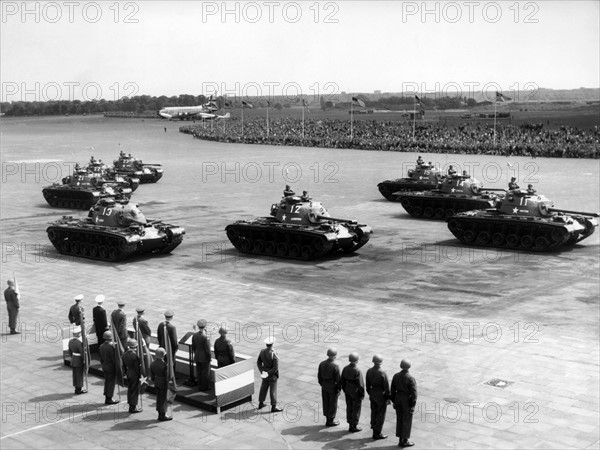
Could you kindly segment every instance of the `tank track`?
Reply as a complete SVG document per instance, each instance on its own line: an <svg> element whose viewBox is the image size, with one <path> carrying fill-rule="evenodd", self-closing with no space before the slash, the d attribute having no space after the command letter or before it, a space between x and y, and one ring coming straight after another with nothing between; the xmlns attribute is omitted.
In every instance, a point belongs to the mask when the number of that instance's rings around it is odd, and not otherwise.
<svg viewBox="0 0 600 450"><path fill-rule="evenodd" d="M514 219L506 220L499 218L464 216L456 216L448 219L448 227L455 237L465 244L469 245L484 246L531 251L550 251L565 245L573 245L592 234L594 230L593 226L585 230L571 233L562 223L545 221L540 219L534 220L518 220Z"/></svg>
<svg viewBox="0 0 600 450"><path fill-rule="evenodd" d="M240 223L242 224L233 224L226 227L227 236L237 250L243 253L302 260L310 260L317 259L341 249L347 253L353 252L368 242L370 236L359 229L360 236L357 242L349 239L342 242L329 241L325 234L320 234L310 230L295 229L285 224L254 225Z"/></svg>
<svg viewBox="0 0 600 450"><path fill-rule="evenodd" d="M437 187L437 183L426 182L422 181L414 181L410 179L402 179L400 180L386 180L378 184L379 192L389 201L399 202L400 200L398 196L393 194L394 192L403 191L422 191L435 189Z"/></svg>
<svg viewBox="0 0 600 450"><path fill-rule="evenodd" d="M90 192L78 190L60 190L44 189L43 192L44 197L48 204L53 207L74 209L87 210L91 208L101 197L94 197Z"/></svg>
<svg viewBox="0 0 600 450"><path fill-rule="evenodd" d="M419 196L403 196L400 201L405 210L413 217L437 220L447 219L459 212L486 209L494 206L490 200L478 198L454 197L447 197L441 196L437 197Z"/></svg>

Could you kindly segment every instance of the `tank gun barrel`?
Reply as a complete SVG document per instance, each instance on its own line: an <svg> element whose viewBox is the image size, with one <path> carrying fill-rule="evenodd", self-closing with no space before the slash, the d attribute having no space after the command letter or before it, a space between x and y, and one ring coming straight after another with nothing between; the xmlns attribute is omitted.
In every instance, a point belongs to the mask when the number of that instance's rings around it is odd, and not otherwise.
<svg viewBox="0 0 600 450"><path fill-rule="evenodd" d="M591 213L576 211L561 209L551 208L546 209L550 212L564 213L569 214L573 214L587 216L596 217L600 217L600 214L596 213Z"/></svg>
<svg viewBox="0 0 600 450"><path fill-rule="evenodd" d="M319 220L326 220L338 222L347 223L352 223L356 222L355 220L338 218L320 215L318 215L315 217Z"/></svg>
<svg viewBox="0 0 600 450"><path fill-rule="evenodd" d="M493 188L483 187L479 189L483 191L492 191L503 192L507 193L508 192L506 189L502 188Z"/></svg>

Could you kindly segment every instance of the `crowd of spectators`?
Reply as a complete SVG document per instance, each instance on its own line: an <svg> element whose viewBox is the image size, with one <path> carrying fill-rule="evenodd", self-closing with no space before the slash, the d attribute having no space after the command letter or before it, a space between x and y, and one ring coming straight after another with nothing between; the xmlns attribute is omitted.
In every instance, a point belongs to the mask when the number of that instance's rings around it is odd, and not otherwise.
<svg viewBox="0 0 600 450"><path fill-rule="evenodd" d="M586 130L568 126L552 129L545 128L541 124L534 126L497 123L495 139L493 123L464 123L453 126L431 122L417 122L413 136L413 123L409 121L354 120L351 127L350 121L337 119L307 120L292 118L278 118L270 121L268 134L266 120L253 118L242 122L236 119L224 120L211 123L199 123L180 127L180 132L191 134L194 138L225 142L315 147L389 151L500 155L511 156L585 158L600 158L600 134L597 126Z"/></svg>

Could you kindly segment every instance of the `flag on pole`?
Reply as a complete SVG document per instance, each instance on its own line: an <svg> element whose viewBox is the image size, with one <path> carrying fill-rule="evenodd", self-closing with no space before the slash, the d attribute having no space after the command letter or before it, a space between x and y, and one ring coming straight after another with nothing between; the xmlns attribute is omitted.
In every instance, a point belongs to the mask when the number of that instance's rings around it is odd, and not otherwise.
<svg viewBox="0 0 600 450"><path fill-rule="evenodd" d="M172 404L174 400L177 393L177 388L175 375L174 368L174 364L171 344L170 339L168 335L167 328L167 322L165 322L163 328L165 347L167 359L167 374L168 382L167 403Z"/></svg>
<svg viewBox="0 0 600 450"><path fill-rule="evenodd" d="M307 101L304 99L302 99L302 106L306 108L309 113L310 113L310 110L308 106L309 106ZM364 104L363 105L364 107Z"/></svg>
<svg viewBox="0 0 600 450"><path fill-rule="evenodd" d="M80 305L79 310L80 322L83 352L83 370L85 379L86 391L88 387L88 374L91 361L89 345L87 337L87 332L85 323L85 319L83 310Z"/></svg>
<svg viewBox="0 0 600 450"><path fill-rule="evenodd" d="M124 379L122 356L124 352L123 346L120 339L111 313L111 327L114 338L113 340L115 344L116 373L116 383L120 386L125 386Z"/></svg>
<svg viewBox="0 0 600 450"><path fill-rule="evenodd" d="M271 106L271 102L268 100L266 100L267 106L267 108L270 108Z"/></svg>
<svg viewBox="0 0 600 450"><path fill-rule="evenodd" d="M509 101L512 99L509 97L505 96L501 93L497 91L496 92L496 101L499 102L504 102Z"/></svg>
<svg viewBox="0 0 600 450"><path fill-rule="evenodd" d="M424 107L423 103L422 103L420 98L416 95L415 96L415 100L418 105L423 108Z"/></svg>
<svg viewBox="0 0 600 450"><path fill-rule="evenodd" d="M149 350L146 345L146 341L144 340L139 328L139 321L137 320L135 321L136 329L136 337L138 344L137 350L140 363L140 394L144 393L148 384L147 379L149 375L150 370L150 366L152 362L149 352Z"/></svg>
<svg viewBox="0 0 600 450"><path fill-rule="evenodd" d="M364 102L363 101L356 97L352 97L352 103L361 107L365 107L366 106Z"/></svg>
<svg viewBox="0 0 600 450"><path fill-rule="evenodd" d="M17 280L13 272L14 289L14 290L17 295L17 296L21 294L20 293Z"/></svg>
<svg viewBox="0 0 600 450"><path fill-rule="evenodd" d="M242 101L242 105L243 109L245 107L252 109L253 107L254 106L250 103L245 101Z"/></svg>

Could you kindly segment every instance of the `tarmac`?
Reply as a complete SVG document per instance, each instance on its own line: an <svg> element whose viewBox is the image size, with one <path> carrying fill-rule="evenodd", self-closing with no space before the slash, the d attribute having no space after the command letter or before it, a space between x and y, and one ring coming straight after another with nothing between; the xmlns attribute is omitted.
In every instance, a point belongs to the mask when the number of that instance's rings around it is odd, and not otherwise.
<svg viewBox="0 0 600 450"><path fill-rule="evenodd" d="M376 190L376 182L390 177L393 157L413 162L417 155L335 151L318 161L323 169L329 160L339 160L338 185L314 184L310 191L322 200L333 216L353 217L374 226L372 240L355 254L331 257L318 262L298 262L240 255L228 244L223 227L239 218L268 214L270 204L278 200L285 183L267 181L232 185L215 180L182 191L181 184L198 175L194 160L248 164L252 161L296 162L308 168L320 150L201 143L176 133L176 124L169 124L168 134L161 131L166 121L142 125L156 132L156 150L146 159L165 164L165 176L155 185L141 185L133 196L145 213L187 227L183 243L170 255L140 258L114 264L58 256L45 237L45 224L62 214L85 215L43 205L40 183L7 182L2 197L2 281L17 276L21 293L20 335L7 335L6 308L0 310L2 333L0 337L2 418L0 448L216 448L337 449L396 448L395 411L388 405L384 440L373 441L369 426L370 406L365 398L360 422L363 432L348 433L343 395L339 398L338 427L325 428L316 368L329 347L336 347L341 368L352 350L360 354L359 367L365 375L374 353L381 353L390 382L402 358L410 359L419 394L411 439L420 448L600 448L598 302L600 293L598 232L572 249L547 255L465 248L453 240L444 223L411 220L398 204L385 201ZM158 423L154 395L144 393L142 414L128 414L124 388L118 405L104 406L103 380L90 375L88 394L74 396L69 368L63 365L61 339L68 328L67 313L73 297L82 292L86 314L90 318L96 294L104 294L106 311L116 308L116 299L125 299L128 321L134 317L136 306L143 306L154 333L165 309L172 309L180 337L200 318L207 319L213 343L219 324L226 323L236 351L257 357L265 338L272 332L280 359L279 404L284 412L272 414L268 408L256 411L260 377L256 369L254 400L216 415L175 402L172 409L174 421ZM560 206L570 209L596 203L598 163L539 160L540 173L560 174L562 163L593 175L584 182L587 192L565 205L560 176L548 189ZM172 159L158 160L158 146L171 145ZM361 157L373 162L358 176ZM142 126L138 120L126 126Z"/></svg>

